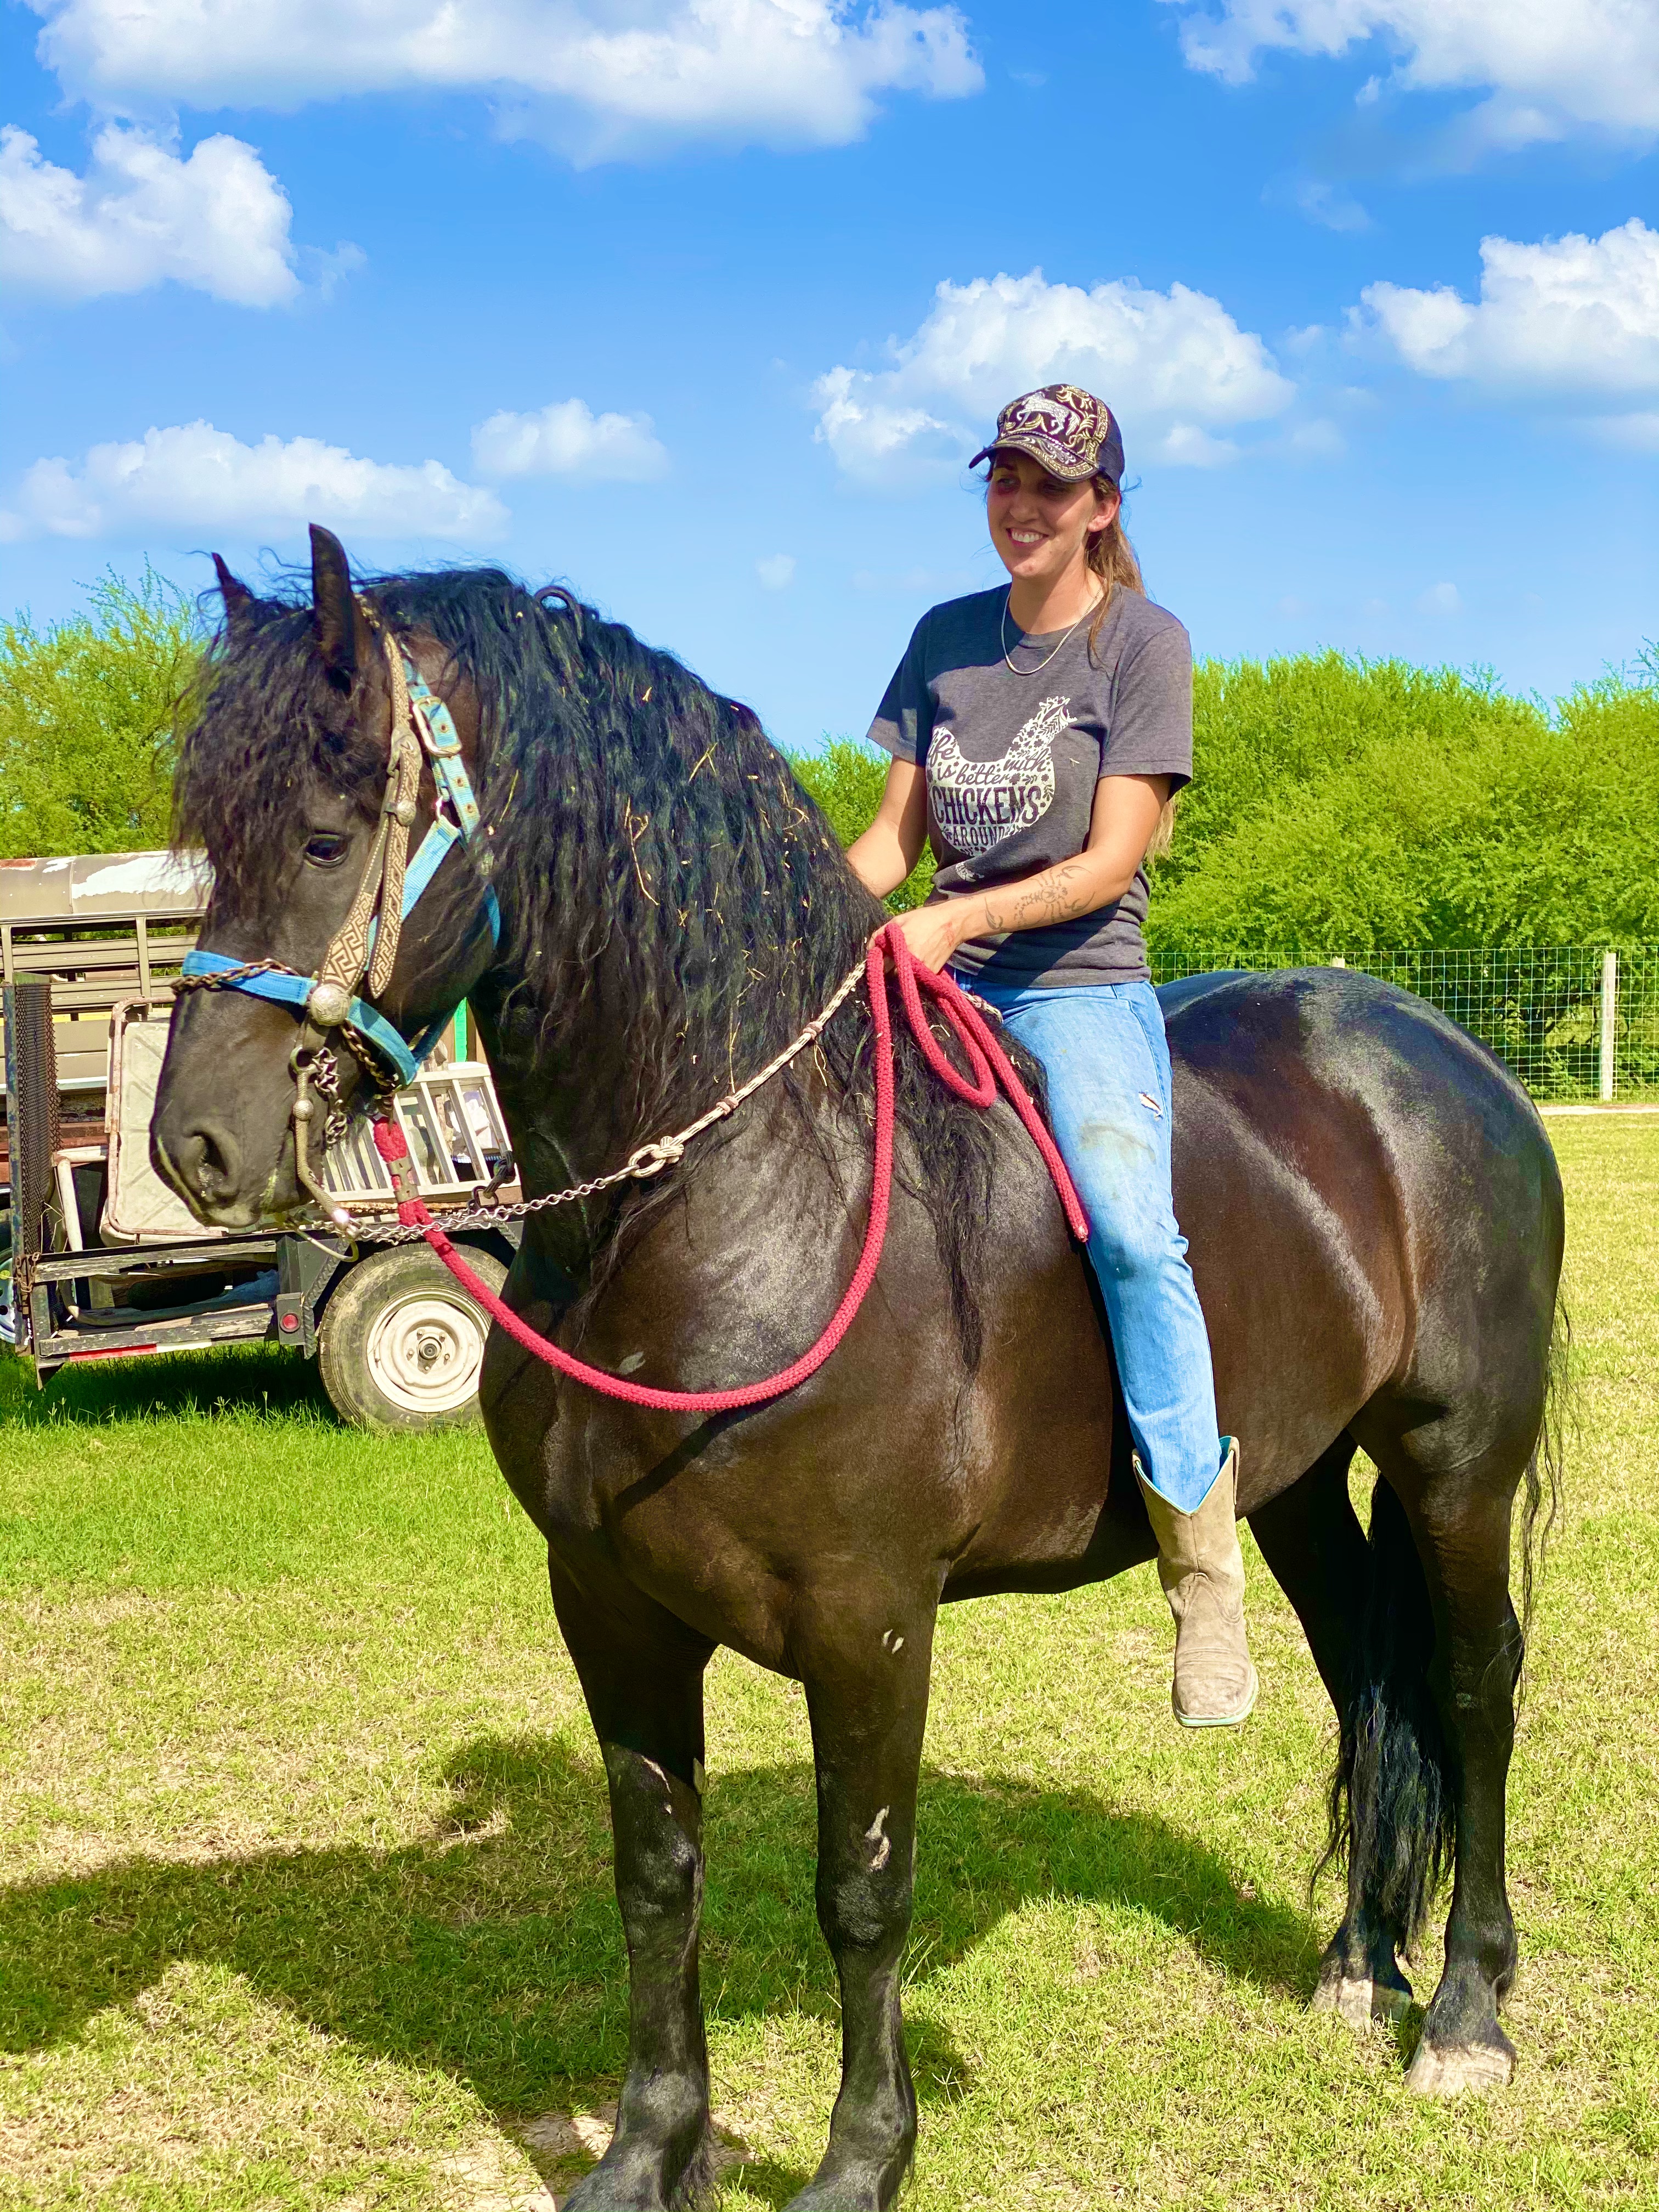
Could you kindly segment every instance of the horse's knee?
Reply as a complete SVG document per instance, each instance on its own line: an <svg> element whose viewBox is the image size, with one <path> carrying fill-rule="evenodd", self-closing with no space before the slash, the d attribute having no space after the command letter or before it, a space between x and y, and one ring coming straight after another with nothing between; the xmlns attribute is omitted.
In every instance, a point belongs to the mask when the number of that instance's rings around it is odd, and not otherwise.
<svg viewBox="0 0 1659 2212"><path fill-rule="evenodd" d="M817 1893L817 1916L825 1940L836 1955L854 1951L874 1955L890 1945L902 1945L909 1923L912 1882L908 1863L901 1869L884 1863L878 1869L848 1861L834 1867L820 1867Z"/></svg>
<svg viewBox="0 0 1659 2212"><path fill-rule="evenodd" d="M609 1747L605 1757L610 1778L617 1896L632 1929L651 1923L678 1925L695 1912L700 1901L702 1875L699 1808L695 1793L653 1759Z"/></svg>

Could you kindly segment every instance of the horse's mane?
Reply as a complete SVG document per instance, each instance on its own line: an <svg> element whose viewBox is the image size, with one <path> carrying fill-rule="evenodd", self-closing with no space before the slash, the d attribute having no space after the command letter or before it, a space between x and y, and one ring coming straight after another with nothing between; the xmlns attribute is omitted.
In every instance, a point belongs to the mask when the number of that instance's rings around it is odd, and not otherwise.
<svg viewBox="0 0 1659 2212"><path fill-rule="evenodd" d="M520 975L519 1018L532 1014L550 1055L594 1015L592 993L604 991L605 1026L628 1040L615 1108L624 1130L653 1138L682 1122L777 1053L822 1006L860 955L881 910L849 871L828 823L747 708L714 693L681 663L587 608L544 607L502 571L486 569L378 577L362 592L393 632L434 636L480 707L478 798L509 935L503 953ZM180 748L175 834L205 840L223 888L244 910L256 909L301 779L314 772L378 805L385 760L358 739L317 654L309 597L257 601L209 652L199 714ZM900 1049L898 1103L948 1272L966 1351L976 1357L978 1333L972 1293L989 1212L990 1137L982 1115L954 1102L909 1049ZM820 1044L834 1088L844 1098L862 1099L870 1086L870 1022L860 999L832 1021ZM635 1205L653 1212L665 1185Z"/></svg>

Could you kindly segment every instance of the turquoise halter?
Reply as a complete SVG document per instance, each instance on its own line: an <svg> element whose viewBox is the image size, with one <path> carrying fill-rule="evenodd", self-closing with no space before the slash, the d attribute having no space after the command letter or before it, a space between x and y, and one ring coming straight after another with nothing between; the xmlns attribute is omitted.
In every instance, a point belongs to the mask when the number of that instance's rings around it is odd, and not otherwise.
<svg viewBox="0 0 1659 2212"><path fill-rule="evenodd" d="M325 1142L343 1130L344 1118L337 1103L336 1067L325 1040L339 1030L371 1072L384 1066L402 1087L412 1080L451 1018L447 1012L411 1043L358 990L366 975L372 990L384 989L390 979L401 928L456 842L467 848L484 883L483 898L493 940L499 946L502 932L499 902L488 878L490 855L480 839L479 811L451 709L428 686L402 646L384 633L392 699L391 750L380 818L352 910L328 947L317 975L302 975L270 959L248 962L201 948L185 956L178 989L228 988L296 1008L303 1014L300 1041L289 1060L297 1086L294 1115L298 1180L331 1212L334 1203L309 1169L307 1139L317 1092L331 1112ZM412 860L406 859L422 758L431 765L437 799L434 818ZM363 609L374 628L379 618Z"/></svg>
<svg viewBox="0 0 1659 2212"><path fill-rule="evenodd" d="M403 875L398 921L406 921L453 845L476 846L481 817L453 718L446 702L430 689L403 647L397 647L411 721L422 751L431 764L440 801L432 823ZM320 980L259 964L256 972L232 956L199 949L188 953L181 967L185 978L307 1009ZM347 1028L357 1033L396 1070L402 1084L411 1081L449 1020L446 1013L410 1045L387 1018L359 996L350 995L335 1019L319 1026ZM485 881L484 902L494 942L499 946L501 931L500 907L494 889ZM379 915L369 916L367 942L372 948L379 933ZM333 1012L331 1003L317 1011Z"/></svg>

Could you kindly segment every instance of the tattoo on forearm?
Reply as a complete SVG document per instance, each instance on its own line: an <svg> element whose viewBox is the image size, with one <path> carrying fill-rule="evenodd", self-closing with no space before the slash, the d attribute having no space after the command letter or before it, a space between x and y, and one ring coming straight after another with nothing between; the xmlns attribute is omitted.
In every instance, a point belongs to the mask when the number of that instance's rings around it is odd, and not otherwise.
<svg viewBox="0 0 1659 2212"><path fill-rule="evenodd" d="M1073 919L1091 910L1097 902L1088 880L1089 871L1079 861L1057 864L1020 888L986 905L987 933L1003 933L1051 925Z"/></svg>

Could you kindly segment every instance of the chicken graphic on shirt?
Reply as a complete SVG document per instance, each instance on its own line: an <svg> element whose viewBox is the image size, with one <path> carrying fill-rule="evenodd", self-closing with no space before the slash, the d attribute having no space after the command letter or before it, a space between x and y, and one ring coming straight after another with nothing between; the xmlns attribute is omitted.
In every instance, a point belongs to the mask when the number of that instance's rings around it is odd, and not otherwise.
<svg viewBox="0 0 1659 2212"><path fill-rule="evenodd" d="M1054 800L1056 782L1053 749L1054 740L1069 724L1069 697L1052 696L1044 700L1000 757L982 762L964 757L950 727L936 732L927 751L927 773L929 799L934 821L943 841L966 857L982 857L1009 837L1041 820Z"/></svg>

